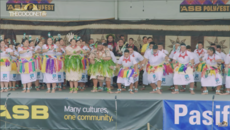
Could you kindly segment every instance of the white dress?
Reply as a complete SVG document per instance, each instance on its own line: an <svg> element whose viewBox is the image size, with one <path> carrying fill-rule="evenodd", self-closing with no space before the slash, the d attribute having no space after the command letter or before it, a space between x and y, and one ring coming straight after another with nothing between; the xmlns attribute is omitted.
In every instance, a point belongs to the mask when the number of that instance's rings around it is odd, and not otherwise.
<svg viewBox="0 0 230 130"><path fill-rule="evenodd" d="M207 54L207 50L203 49L195 49L194 51L195 55L196 53L199 59L203 56ZM201 72L197 71L195 71L194 74L194 78L195 82L201 82ZM202 63L199 63L200 66Z"/></svg>
<svg viewBox="0 0 230 130"><path fill-rule="evenodd" d="M182 67L180 66L188 66L189 62L193 59L194 59L193 54L191 52L185 51L184 53L180 52L175 54L173 58L175 60L178 62L176 66L174 68L174 78L173 76L174 85L188 85L190 83L194 82L193 69L194 68L188 67L187 67L186 71L181 72L177 71Z"/></svg>
<svg viewBox="0 0 230 130"><path fill-rule="evenodd" d="M172 86L173 84L173 73L168 73L170 74L166 74L164 75L163 73L162 82L161 86ZM158 50L161 52L165 54L166 55L168 55L169 54L167 50L161 49L163 50Z"/></svg>
<svg viewBox="0 0 230 130"><path fill-rule="evenodd" d="M226 54L222 52L220 52L220 53L216 51L216 54L220 56L223 62L224 61L225 61ZM222 73L221 71L222 81L223 86L225 83L226 76L224 72L225 71L221 69ZM218 63L218 65L219 69L223 67L224 67L225 64L223 63Z"/></svg>
<svg viewBox="0 0 230 130"><path fill-rule="evenodd" d="M18 66L17 59L18 61L17 56L19 56L19 53L16 51L14 51L14 55L17 55L15 56L11 56L11 60L12 66L13 64L17 66L15 71L14 69L13 71L13 67L11 67L10 80L11 81L20 81L21 79L20 74L18 72Z"/></svg>
<svg viewBox="0 0 230 130"><path fill-rule="evenodd" d="M143 56L139 53L135 51L130 55L130 56L134 57L137 63L139 63L144 60ZM139 81L139 73L137 77L134 77L134 83L138 81ZM139 68L142 66L138 65L138 69Z"/></svg>
<svg viewBox="0 0 230 130"><path fill-rule="evenodd" d="M37 76L35 71L33 72L29 72L29 73L25 71L25 72L20 73L21 77L21 80L22 84L30 83L35 81L37 80ZM27 60L32 59L33 55L33 51L29 50L31 51L26 52L22 54L18 54L20 55L19 63L20 61L21 60L25 59ZM23 51L23 47L18 47L18 52ZM27 68L26 64L25 66L24 64L25 69ZM19 67L19 72L21 72L20 69ZM31 46L30 49L32 49ZM34 68L36 67L34 66L33 66ZM19 66L20 68L20 65Z"/></svg>
<svg viewBox="0 0 230 130"><path fill-rule="evenodd" d="M221 73L217 73L216 75L207 74L209 75L206 77L205 76L201 77L201 85L204 87L215 87L221 85L222 85L222 78L220 74ZM213 67L217 68L217 62L214 61L222 58L219 55L215 54L212 56L206 55L203 57L203 61L207 62L206 63L207 66L208 64L209 68L211 66L215 66Z"/></svg>
<svg viewBox="0 0 230 130"><path fill-rule="evenodd" d="M6 48L5 50L0 53L0 57L1 61L4 60L4 62L1 62L0 65L0 71L1 69L0 74L1 78L0 76L0 82L9 82L10 80L11 62L10 64L10 54L5 54L8 53L13 52L13 50L9 48ZM7 62L7 67L6 65Z"/></svg>
<svg viewBox="0 0 230 130"><path fill-rule="evenodd" d="M228 88L230 88L230 72L228 76L228 72L227 71L226 78L225 76L226 80L225 87ZM228 65L228 71L230 69L229 66L230 68L230 54L227 54L225 58L225 65Z"/></svg>
<svg viewBox="0 0 230 130"><path fill-rule="evenodd" d="M123 56L121 56L118 62L119 65L122 65L122 68L120 70L119 75L118 73L117 83L120 83L126 86L128 86L133 83L134 83L134 78L132 76L128 77L130 76L126 76L121 77L120 75L125 75L124 73L120 74L120 72L128 72L128 74L127 75L132 75L132 71L135 70L130 68L134 68L134 65L138 64L137 63L135 59L136 58L134 58L131 56L130 56L127 58L126 58ZM122 71L122 69L124 70L126 71ZM128 68L130 69L126 69L127 68Z"/></svg>
<svg viewBox="0 0 230 130"><path fill-rule="evenodd" d="M144 85L148 85L149 84L148 79L148 73L146 71L146 66L145 66L143 71L144 71L142 79L142 81ZM146 50L144 55L149 51L151 51L151 49L148 49Z"/></svg>
<svg viewBox="0 0 230 130"><path fill-rule="evenodd" d="M148 80L149 83L157 83L157 81L162 81L163 73L163 64L166 56L165 53L159 51L155 54L151 54L154 52L151 51L147 51L149 52L145 53L144 57L149 60L149 66L147 66Z"/></svg>
<svg viewBox="0 0 230 130"><path fill-rule="evenodd" d="M43 75L44 77L43 77L43 81L44 83L58 83L58 72L48 73L47 72L43 73ZM56 53L55 50L57 48L56 45L53 45L53 49L52 49L45 53L43 53L43 63L42 64L44 64L44 61L45 59L44 58L46 55L47 57L51 57L51 59L55 59L56 58ZM44 45L42 46L42 49L48 49L47 45ZM45 62L46 65L46 62L48 61L48 58L47 58L47 61ZM44 65L41 65L44 66Z"/></svg>

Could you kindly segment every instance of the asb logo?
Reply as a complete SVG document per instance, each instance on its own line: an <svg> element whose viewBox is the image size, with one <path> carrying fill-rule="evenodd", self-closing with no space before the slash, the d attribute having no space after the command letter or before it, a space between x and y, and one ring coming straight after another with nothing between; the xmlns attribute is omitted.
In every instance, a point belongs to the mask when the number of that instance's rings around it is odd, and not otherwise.
<svg viewBox="0 0 230 130"><path fill-rule="evenodd" d="M28 119L31 115L31 119L47 119L49 118L48 107L44 105L32 105L30 110L27 105L14 105L12 108L12 113L14 114L10 114L9 109L6 109L5 105L0 105L0 117L3 117L7 119Z"/></svg>
<svg viewBox="0 0 230 130"><path fill-rule="evenodd" d="M180 12L230 12L230 5L229 0L183 0L183 1L180 5Z"/></svg>

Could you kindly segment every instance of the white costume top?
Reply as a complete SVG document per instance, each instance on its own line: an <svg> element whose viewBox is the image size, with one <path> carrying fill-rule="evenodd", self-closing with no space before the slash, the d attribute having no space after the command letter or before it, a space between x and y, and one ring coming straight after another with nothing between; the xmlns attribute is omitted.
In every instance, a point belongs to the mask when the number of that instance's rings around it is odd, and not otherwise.
<svg viewBox="0 0 230 130"><path fill-rule="evenodd" d="M207 50L206 50L202 48L203 49L198 50L200 49L195 49L194 52L195 53L200 57L198 58L201 58L203 54L203 57L206 53L207 55Z"/></svg>
<svg viewBox="0 0 230 130"><path fill-rule="evenodd" d="M61 52L56 52L56 56L62 56L63 54L64 52L65 54L65 50L62 48L61 47Z"/></svg>
<svg viewBox="0 0 230 130"><path fill-rule="evenodd" d="M22 54L18 54L20 55L20 58L32 57L33 56L33 52L32 49L34 48L30 47L29 48L30 50L29 51ZM23 51L23 47L18 47L18 52Z"/></svg>
<svg viewBox="0 0 230 130"><path fill-rule="evenodd" d="M182 64L188 64L193 58L194 60L194 58L191 52L187 51L183 52L185 53L180 52L175 54L173 57L173 59L177 61Z"/></svg>
<svg viewBox="0 0 230 130"><path fill-rule="evenodd" d="M230 63L230 54L227 54L224 61L226 65L229 65Z"/></svg>
<svg viewBox="0 0 230 130"><path fill-rule="evenodd" d="M34 50L37 51L38 49L42 50L42 48L41 47L37 45ZM42 55L44 54L39 54Z"/></svg>
<svg viewBox="0 0 230 130"><path fill-rule="evenodd" d="M118 62L118 64L124 65L122 66L125 67L130 67L135 65L136 63L137 65L137 61L134 59L136 58L134 58L131 56L130 56L127 58L126 58L123 56L121 56ZM127 59L127 63L126 61Z"/></svg>
<svg viewBox="0 0 230 130"><path fill-rule="evenodd" d="M113 52L111 50L110 53L112 60L116 65L117 61L117 60Z"/></svg>
<svg viewBox="0 0 230 130"><path fill-rule="evenodd" d="M58 48L57 47L56 45L53 45L54 48L53 49L48 51L45 53L42 54L44 55L55 55L55 53L54 49ZM48 49L48 45L44 45L43 44L42 49ZM51 49L51 48L50 47L50 49Z"/></svg>
<svg viewBox="0 0 230 130"><path fill-rule="evenodd" d="M168 55L170 53L166 50L163 49L161 50L158 51L165 53L164 54Z"/></svg>
<svg viewBox="0 0 230 130"><path fill-rule="evenodd" d="M169 56L170 59L173 59L175 54L176 54L180 51L178 50L174 51L172 50Z"/></svg>
<svg viewBox="0 0 230 130"><path fill-rule="evenodd" d="M203 61L205 61L207 65L214 66L218 65L216 64L218 63L214 60L222 59L221 58L219 55L215 54L214 54L211 56L210 57L207 53L203 58Z"/></svg>
<svg viewBox="0 0 230 130"><path fill-rule="evenodd" d="M166 54L161 51L159 51L155 54L156 55L152 54L152 51L148 51L144 56L147 60L148 59L151 66L155 66L160 64L163 63L164 59L165 61Z"/></svg>
<svg viewBox="0 0 230 130"><path fill-rule="evenodd" d="M135 59L138 63L144 60L143 56L139 53L135 51L134 50L132 54L130 54L130 56L135 58Z"/></svg>
<svg viewBox="0 0 230 130"><path fill-rule="evenodd" d="M13 60L17 60L17 58L19 55L20 54L16 51L14 51L14 55L16 56L11 56L12 61Z"/></svg>
<svg viewBox="0 0 230 130"><path fill-rule="evenodd" d="M10 56L11 55L5 53L13 52L13 50L9 48L7 48L7 50L6 48L4 52L3 50L0 54L0 58L9 58Z"/></svg>
<svg viewBox="0 0 230 130"><path fill-rule="evenodd" d="M216 54L220 56L223 61L225 60L226 54L222 52L220 52L220 53L216 51Z"/></svg>
<svg viewBox="0 0 230 130"><path fill-rule="evenodd" d="M192 55L194 59L194 63L195 65L199 63L200 63L198 54L193 52L191 52Z"/></svg>

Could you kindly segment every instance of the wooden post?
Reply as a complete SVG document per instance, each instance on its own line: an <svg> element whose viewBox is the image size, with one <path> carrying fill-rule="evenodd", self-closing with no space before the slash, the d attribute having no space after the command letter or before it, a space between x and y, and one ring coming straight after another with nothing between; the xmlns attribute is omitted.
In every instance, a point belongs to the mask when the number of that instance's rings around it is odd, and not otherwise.
<svg viewBox="0 0 230 130"><path fill-rule="evenodd" d="M147 123L147 130L150 130L150 123Z"/></svg>

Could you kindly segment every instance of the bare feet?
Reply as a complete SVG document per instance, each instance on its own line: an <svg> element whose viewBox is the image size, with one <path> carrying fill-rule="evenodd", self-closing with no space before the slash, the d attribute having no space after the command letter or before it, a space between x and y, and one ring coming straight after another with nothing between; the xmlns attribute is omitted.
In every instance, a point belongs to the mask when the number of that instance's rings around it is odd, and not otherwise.
<svg viewBox="0 0 230 130"><path fill-rule="evenodd" d="M46 92L46 93L50 93L50 92L49 88Z"/></svg>
<svg viewBox="0 0 230 130"><path fill-rule="evenodd" d="M181 89L180 92L185 92L186 90L185 89Z"/></svg>
<svg viewBox="0 0 230 130"><path fill-rule="evenodd" d="M62 91L62 89L60 88L57 90Z"/></svg>
<svg viewBox="0 0 230 130"><path fill-rule="evenodd" d="M30 90L27 90L27 93L30 93Z"/></svg>
<svg viewBox="0 0 230 130"><path fill-rule="evenodd" d="M178 91L174 91L174 92L171 93L173 94L179 94L179 92Z"/></svg>
<svg viewBox="0 0 230 130"><path fill-rule="evenodd" d="M203 92L202 95L208 95L208 93L207 92Z"/></svg>
<svg viewBox="0 0 230 130"><path fill-rule="evenodd" d="M130 93L130 94L134 94L131 90Z"/></svg>
<svg viewBox="0 0 230 130"><path fill-rule="evenodd" d="M195 95L195 92L194 91L190 91L191 94L194 95Z"/></svg>
<svg viewBox="0 0 230 130"><path fill-rule="evenodd" d="M52 89L51 93L55 93L55 90L57 89Z"/></svg>

